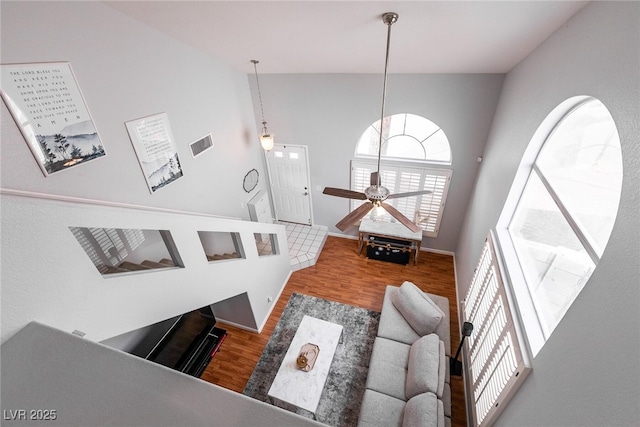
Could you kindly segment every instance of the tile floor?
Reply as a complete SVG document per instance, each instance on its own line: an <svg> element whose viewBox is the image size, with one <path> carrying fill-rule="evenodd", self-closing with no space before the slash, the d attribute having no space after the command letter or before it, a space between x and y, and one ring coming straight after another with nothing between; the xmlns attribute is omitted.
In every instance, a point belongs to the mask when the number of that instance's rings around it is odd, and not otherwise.
<svg viewBox="0 0 640 427"><path fill-rule="evenodd" d="M326 240L328 233L328 228L325 226L312 226L283 222L279 223L285 225L288 243L291 265L293 271L315 265Z"/></svg>

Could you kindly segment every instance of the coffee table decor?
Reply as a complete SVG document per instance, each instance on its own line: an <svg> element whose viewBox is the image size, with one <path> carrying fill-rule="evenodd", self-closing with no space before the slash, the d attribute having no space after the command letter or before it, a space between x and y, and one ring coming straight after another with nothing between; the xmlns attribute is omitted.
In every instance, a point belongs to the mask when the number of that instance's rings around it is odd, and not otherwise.
<svg viewBox="0 0 640 427"><path fill-rule="evenodd" d="M293 292L243 392L247 396L260 400L309 418L315 418L324 424L336 427L356 426L365 389L371 353L380 318L380 313L362 308ZM302 320L305 315L343 326L341 343L337 347L331 362L329 372L318 404L314 413L291 404L272 399L267 395ZM292 362L297 370L296 358L302 345L308 342L318 344L321 349L320 358L326 352L323 344L314 338L302 342L295 347L296 354ZM313 375L318 367L317 362L312 371L299 373L305 375Z"/></svg>
<svg viewBox="0 0 640 427"><path fill-rule="evenodd" d="M302 346L300 353L296 361L298 368L308 373L314 366L318 356L320 350L318 346L314 344L308 343Z"/></svg>

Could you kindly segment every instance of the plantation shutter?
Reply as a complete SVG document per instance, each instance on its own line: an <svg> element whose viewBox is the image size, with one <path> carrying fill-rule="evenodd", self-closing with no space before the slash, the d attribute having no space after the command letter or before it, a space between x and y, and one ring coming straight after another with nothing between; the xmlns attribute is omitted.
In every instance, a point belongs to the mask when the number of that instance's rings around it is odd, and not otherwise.
<svg viewBox="0 0 640 427"><path fill-rule="evenodd" d="M418 191L422 189L421 184L422 173L415 171L411 171L404 170L399 171L400 179L395 192L400 193L414 191ZM401 212L413 213L413 215L409 216L405 214L409 219L414 220L415 212L418 211L417 207L418 197L406 197L404 198L392 199L393 205Z"/></svg>
<svg viewBox="0 0 640 427"><path fill-rule="evenodd" d="M531 370L518 324L512 315L509 303L509 299L500 270L491 233L486 240L468 292L462 303L464 321L471 322L474 326L473 332L466 342L467 350L465 361L465 379L472 398L472 417L475 426L491 426Z"/></svg>
<svg viewBox="0 0 640 427"><path fill-rule="evenodd" d="M416 221L427 237L437 237L443 213L452 172L448 169L435 169L423 168L418 165L394 164L386 162L380 166L381 183L390 190L392 194L424 190L429 190L433 193L425 195L393 199L387 201L412 221ZM351 164L351 190L361 192L370 185L370 174L377 169L377 163L373 161L354 160ZM361 205L365 201L357 200L351 200L351 210ZM391 216L387 216L386 220L390 220Z"/></svg>
<svg viewBox="0 0 640 427"><path fill-rule="evenodd" d="M74 227L70 227L70 229L77 240L96 268L102 273L106 272L107 268L105 264L106 259L102 260L91 241L96 239L90 234L86 228Z"/></svg>
<svg viewBox="0 0 640 427"><path fill-rule="evenodd" d="M121 230L124 235L125 239L132 251L142 244L145 240L144 234L142 230L138 229L125 229Z"/></svg>
<svg viewBox="0 0 640 427"><path fill-rule="evenodd" d="M419 216L423 222L425 231L434 230L437 236L445 204L446 197L451 176L451 171L447 174L425 173L422 189L432 191L432 194L423 195L419 211Z"/></svg>

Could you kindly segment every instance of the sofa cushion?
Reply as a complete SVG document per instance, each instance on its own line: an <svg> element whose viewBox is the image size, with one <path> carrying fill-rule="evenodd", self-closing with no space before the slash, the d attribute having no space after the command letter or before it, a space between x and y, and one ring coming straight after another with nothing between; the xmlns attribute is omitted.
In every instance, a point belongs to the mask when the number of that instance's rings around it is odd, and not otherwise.
<svg viewBox="0 0 640 427"><path fill-rule="evenodd" d="M407 400L419 394L427 392L431 392L441 397L444 390L444 385L446 356L444 356L443 345L436 334L429 334L419 339L411 346L408 362L405 389L405 393Z"/></svg>
<svg viewBox="0 0 640 427"><path fill-rule="evenodd" d="M451 422L450 418L445 416L442 401L438 400L437 404L438 404L437 416L438 420L438 426L446 427L450 427Z"/></svg>
<svg viewBox="0 0 640 427"><path fill-rule="evenodd" d="M391 300L394 295L400 290L399 286L387 285L385 292L377 336L386 338L405 343L410 345L420 337L393 304ZM445 344L446 355L451 356L450 318L449 313L449 303L448 298L432 294L427 294L433 302L435 302L445 314L445 318L440 322L435 332Z"/></svg>
<svg viewBox="0 0 640 427"><path fill-rule="evenodd" d="M414 329L409 324L392 302L392 300L399 291L399 287L389 285L386 289L380 319L377 336L386 338L401 342L410 345L420 337Z"/></svg>
<svg viewBox="0 0 640 427"><path fill-rule="evenodd" d="M405 401L371 390L367 389L364 394L357 426L362 427L384 426L387 427L401 427L402 425L405 405Z"/></svg>
<svg viewBox="0 0 640 427"><path fill-rule="evenodd" d="M438 383L438 388L437 395L440 399L443 394L445 384L447 384L447 367L449 364L449 360L445 354L444 343L441 341L439 341L439 360Z"/></svg>
<svg viewBox="0 0 640 427"><path fill-rule="evenodd" d="M410 346L405 344L384 338L376 337L374 343L370 360L369 369L367 376L366 388L406 401L405 392L405 386L407 374L407 366L409 358Z"/></svg>
<svg viewBox="0 0 640 427"><path fill-rule="evenodd" d="M444 425L444 419L442 419L442 424L439 424L439 406L437 398L434 394L428 392L419 394L411 398L405 405L402 427L439 427Z"/></svg>
<svg viewBox="0 0 640 427"><path fill-rule="evenodd" d="M406 281L400 287L399 292L392 298L392 302L411 326L419 335L423 336L434 332L441 321L445 316L441 309L423 292L413 283Z"/></svg>
<svg viewBox="0 0 640 427"><path fill-rule="evenodd" d="M436 303L441 310L445 313L445 317L438 325L434 332L438 335L445 345L445 353L447 356L451 356L451 348L450 341L451 343L450 326L450 321L449 300L445 297L437 295L431 294L426 294L432 301Z"/></svg>
<svg viewBox="0 0 640 427"><path fill-rule="evenodd" d="M442 397L438 398L443 404L444 411L444 415L447 417L451 417L451 392L450 385L445 383L444 391Z"/></svg>

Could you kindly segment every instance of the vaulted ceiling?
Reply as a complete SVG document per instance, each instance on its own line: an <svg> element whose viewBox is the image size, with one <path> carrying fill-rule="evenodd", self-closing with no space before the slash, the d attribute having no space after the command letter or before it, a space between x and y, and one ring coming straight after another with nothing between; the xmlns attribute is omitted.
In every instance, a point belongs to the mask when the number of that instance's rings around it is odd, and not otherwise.
<svg viewBox="0 0 640 427"><path fill-rule="evenodd" d="M105 1L109 6L129 16L195 48L212 55L247 73L253 72L252 58L259 60L259 73L383 73L387 27L382 23L381 14L391 11L399 14L398 22L392 27L389 73L506 73L584 6L588 1L332 1L301 0L297 1L223 1L210 0L206 1Z"/></svg>

